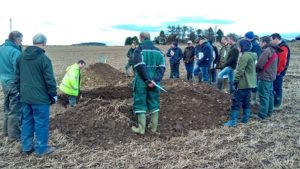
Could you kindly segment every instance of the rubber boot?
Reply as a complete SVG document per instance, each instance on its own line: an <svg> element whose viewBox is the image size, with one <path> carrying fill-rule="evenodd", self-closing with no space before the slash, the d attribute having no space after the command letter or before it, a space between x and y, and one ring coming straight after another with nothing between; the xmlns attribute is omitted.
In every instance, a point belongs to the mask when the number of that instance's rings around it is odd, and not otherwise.
<svg viewBox="0 0 300 169"><path fill-rule="evenodd" d="M156 113L151 114L151 119L150 130L154 133L158 132L157 131L158 121L159 116L159 112L154 112Z"/></svg>
<svg viewBox="0 0 300 169"><path fill-rule="evenodd" d="M142 134L142 136L145 132L146 118L145 114L139 114L138 117L138 128L134 126L131 127L132 131L138 134Z"/></svg>
<svg viewBox="0 0 300 169"><path fill-rule="evenodd" d="M242 123L248 123L249 119L250 119L251 109L244 109L243 112L243 118L241 120Z"/></svg>
<svg viewBox="0 0 300 169"><path fill-rule="evenodd" d="M202 81L202 73L199 73L198 77L199 79L199 83L203 82Z"/></svg>
<svg viewBox="0 0 300 169"><path fill-rule="evenodd" d="M223 81L223 89L227 94L229 90L228 88L228 85L229 81L228 83L228 78L224 78Z"/></svg>
<svg viewBox="0 0 300 169"><path fill-rule="evenodd" d="M220 90L224 89L223 88L223 79L218 79L217 82L217 88Z"/></svg>
<svg viewBox="0 0 300 169"><path fill-rule="evenodd" d="M273 110L282 110L282 97L274 97L274 106Z"/></svg>
<svg viewBox="0 0 300 169"><path fill-rule="evenodd" d="M197 76L194 75L192 78L192 80L193 84L197 84Z"/></svg>
<svg viewBox="0 0 300 169"><path fill-rule="evenodd" d="M239 110L232 110L231 115L231 116L230 120L225 123L224 122L224 126L231 127L235 127L237 125L237 121L239 114Z"/></svg>
<svg viewBox="0 0 300 169"><path fill-rule="evenodd" d="M190 79L190 74L192 73L187 73L187 79L188 81L192 79Z"/></svg>

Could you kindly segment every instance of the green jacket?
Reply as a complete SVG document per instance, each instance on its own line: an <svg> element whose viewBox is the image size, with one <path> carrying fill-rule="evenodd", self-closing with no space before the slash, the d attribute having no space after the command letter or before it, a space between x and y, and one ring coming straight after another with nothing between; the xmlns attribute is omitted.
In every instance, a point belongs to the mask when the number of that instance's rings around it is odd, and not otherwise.
<svg viewBox="0 0 300 169"><path fill-rule="evenodd" d="M227 59L227 55L230 49L230 45L228 44L224 46L222 46L222 48L220 50L220 61L218 65L217 64L217 68L222 69L225 67L225 63Z"/></svg>
<svg viewBox="0 0 300 169"><path fill-rule="evenodd" d="M20 87L20 94L21 102L29 104L50 104L50 97L57 96L56 87L56 81L55 79L51 61L45 54L44 50L38 47L34 46L28 46L22 54L17 61L16 71L17 79L19 83Z"/></svg>
<svg viewBox="0 0 300 169"><path fill-rule="evenodd" d="M155 47L151 41L147 40L144 40L135 51L134 54L134 60L135 78L133 83L135 87L142 88L147 88L147 84L152 80L158 83L162 80L165 70L165 59L163 54L159 49Z"/></svg>
<svg viewBox="0 0 300 169"><path fill-rule="evenodd" d="M256 71L255 66L256 54L255 54L251 52L244 52L240 57L238 63L237 70L235 76L234 82L237 83L238 83L238 89L242 89L255 88L256 86Z"/></svg>
<svg viewBox="0 0 300 169"><path fill-rule="evenodd" d="M0 47L0 81L15 80L16 68L16 61L19 56L20 56L21 52L21 47L17 45L9 40L6 40L4 44L1 46Z"/></svg>
<svg viewBox="0 0 300 169"><path fill-rule="evenodd" d="M76 63L72 65L68 67L67 67L65 76L64 77L59 87L60 90L64 93L68 95L74 96L78 96L79 95L80 87L80 69L77 63Z"/></svg>

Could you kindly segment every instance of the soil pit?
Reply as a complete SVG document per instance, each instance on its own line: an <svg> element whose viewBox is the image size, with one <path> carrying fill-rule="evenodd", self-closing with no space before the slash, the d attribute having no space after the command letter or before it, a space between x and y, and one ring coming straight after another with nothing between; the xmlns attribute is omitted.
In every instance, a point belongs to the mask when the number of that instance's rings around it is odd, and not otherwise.
<svg viewBox="0 0 300 169"><path fill-rule="evenodd" d="M106 87L83 91L83 97L79 99L79 104L73 108L69 108L61 114L57 114L51 121L51 129L58 129L63 133L67 135L74 143L84 145L91 147L99 146L105 149L114 145L132 141L134 139L149 139L153 138L151 133L146 131L146 137L141 137L131 132L130 127L136 124L136 118L132 112L132 90L129 85L121 87ZM214 128L222 124L228 117L230 106L230 95L218 91L214 88L206 85L194 85L188 82L181 80L175 81L165 81L164 86L169 92L161 94L161 109L158 128L159 136L154 138L169 139L172 137L185 135L191 130L197 130Z"/></svg>

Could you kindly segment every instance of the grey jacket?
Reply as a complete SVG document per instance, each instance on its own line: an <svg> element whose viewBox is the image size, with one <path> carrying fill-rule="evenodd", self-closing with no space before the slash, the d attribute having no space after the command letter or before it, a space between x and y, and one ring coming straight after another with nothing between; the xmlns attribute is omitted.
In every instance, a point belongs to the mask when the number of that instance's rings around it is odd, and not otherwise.
<svg viewBox="0 0 300 169"><path fill-rule="evenodd" d="M278 57L276 57L268 67L264 70L263 69L264 66L273 55L276 51L272 47L266 46L268 47L263 48L263 52L262 53L259 57L259 59L256 65L257 75L258 73L258 78L259 80L270 81L274 81L276 78L277 67L278 61Z"/></svg>

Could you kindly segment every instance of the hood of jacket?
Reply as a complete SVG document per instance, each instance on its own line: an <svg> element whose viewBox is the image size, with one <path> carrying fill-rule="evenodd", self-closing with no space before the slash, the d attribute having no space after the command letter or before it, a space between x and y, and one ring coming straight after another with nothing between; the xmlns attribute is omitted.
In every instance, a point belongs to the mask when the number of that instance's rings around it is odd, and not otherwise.
<svg viewBox="0 0 300 169"><path fill-rule="evenodd" d="M45 53L45 50L41 48L34 46L30 46L26 48L24 52L24 59L28 60L32 60L37 58L41 55Z"/></svg>
<svg viewBox="0 0 300 169"><path fill-rule="evenodd" d="M15 43L7 39L7 41L6 39L3 45L6 46L10 46L20 51L22 51L22 47L21 46L17 46Z"/></svg>

